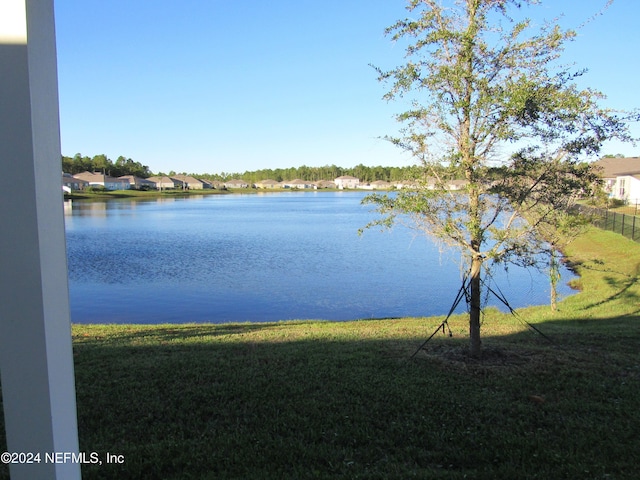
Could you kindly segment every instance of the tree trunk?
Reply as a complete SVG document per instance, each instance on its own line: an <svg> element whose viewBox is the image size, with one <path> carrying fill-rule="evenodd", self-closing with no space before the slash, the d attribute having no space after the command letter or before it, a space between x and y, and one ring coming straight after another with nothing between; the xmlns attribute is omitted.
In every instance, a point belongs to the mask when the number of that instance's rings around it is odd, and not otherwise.
<svg viewBox="0 0 640 480"><path fill-rule="evenodd" d="M550 296L551 310L556 313L557 309L557 300L558 296L557 291L557 285L560 279L560 271L557 256L555 249L552 249L551 253L550 262Z"/></svg>
<svg viewBox="0 0 640 480"><path fill-rule="evenodd" d="M469 353L472 358L480 358L482 354L481 347L480 325L481 307L481 273L482 259L479 255L475 255L472 259L470 277L470 330L470 349Z"/></svg>

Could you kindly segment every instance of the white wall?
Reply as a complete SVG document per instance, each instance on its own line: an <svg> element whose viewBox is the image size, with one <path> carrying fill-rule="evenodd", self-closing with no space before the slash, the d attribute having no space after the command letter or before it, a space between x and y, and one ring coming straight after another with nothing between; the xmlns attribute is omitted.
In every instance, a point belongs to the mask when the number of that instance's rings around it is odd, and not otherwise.
<svg viewBox="0 0 640 480"><path fill-rule="evenodd" d="M77 424L66 261L61 176L55 37L52 0L1 0L0 8L0 168L11 182L4 182L0 191L2 233L0 241L0 367L7 445L10 452L35 452L43 454L58 452L78 452ZM11 479L80 479L80 465L71 463L55 464L42 461L35 464L11 464L10 469Z"/></svg>

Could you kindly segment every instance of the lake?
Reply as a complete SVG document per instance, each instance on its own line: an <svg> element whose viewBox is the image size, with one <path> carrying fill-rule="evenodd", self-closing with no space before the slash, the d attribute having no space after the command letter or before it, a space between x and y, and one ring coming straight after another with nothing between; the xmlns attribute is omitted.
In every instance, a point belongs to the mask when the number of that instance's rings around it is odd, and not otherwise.
<svg viewBox="0 0 640 480"><path fill-rule="evenodd" d="M375 217L370 207L359 204L365 191L329 192L254 193L146 200L75 201L65 206L71 313L74 323L112 323L259 322L298 319L346 320L447 314L461 285L460 265L454 254L442 253L427 239L399 226L390 231L368 230L360 237L357 231ZM497 285L515 307L549 303L548 277L536 271L510 267L508 273L495 271ZM573 276L565 269L560 294L572 293L565 283ZM494 298L488 304L501 305Z"/></svg>

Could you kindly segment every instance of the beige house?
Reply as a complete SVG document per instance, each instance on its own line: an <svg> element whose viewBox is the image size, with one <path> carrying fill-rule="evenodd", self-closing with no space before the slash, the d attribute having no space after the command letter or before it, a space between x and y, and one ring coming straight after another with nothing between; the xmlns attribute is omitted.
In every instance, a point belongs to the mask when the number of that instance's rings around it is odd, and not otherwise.
<svg viewBox="0 0 640 480"><path fill-rule="evenodd" d="M181 189L184 188L183 182L178 179L175 179L171 177L165 176L152 176L147 179L155 184L155 188L159 190L179 188Z"/></svg>
<svg viewBox="0 0 640 480"><path fill-rule="evenodd" d="M389 182L381 180L377 180L377 181L372 182L369 184L372 190L388 190L392 188L392 186Z"/></svg>
<svg viewBox="0 0 640 480"><path fill-rule="evenodd" d="M401 180L403 181L397 181L393 186L397 189L416 189L420 186L416 180Z"/></svg>
<svg viewBox="0 0 640 480"><path fill-rule="evenodd" d="M321 180L314 183L316 189L335 188L336 186L335 182L325 180Z"/></svg>
<svg viewBox="0 0 640 480"><path fill-rule="evenodd" d="M360 185L360 181L358 178L351 176L340 176L334 180L336 187L340 189L347 189L356 188Z"/></svg>
<svg viewBox="0 0 640 480"><path fill-rule="evenodd" d="M240 179L232 179L225 182L224 183L224 187L229 188L248 188L249 186L248 182L245 181Z"/></svg>
<svg viewBox="0 0 640 480"><path fill-rule="evenodd" d="M467 180L452 180L448 182L448 189L451 191L455 191L464 189L469 183Z"/></svg>
<svg viewBox="0 0 640 480"><path fill-rule="evenodd" d="M265 189L273 189L282 188L281 184L278 182L274 180L270 179L265 179L267 180L263 180L256 183L256 188Z"/></svg>

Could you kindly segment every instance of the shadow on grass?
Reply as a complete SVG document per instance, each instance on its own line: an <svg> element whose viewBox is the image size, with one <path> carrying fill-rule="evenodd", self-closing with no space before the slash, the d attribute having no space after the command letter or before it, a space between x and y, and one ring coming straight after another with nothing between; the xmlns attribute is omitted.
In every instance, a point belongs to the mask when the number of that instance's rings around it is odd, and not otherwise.
<svg viewBox="0 0 640 480"><path fill-rule="evenodd" d="M586 309L595 308L616 301L622 301L628 304L640 306L640 295L632 290L632 287L637 287L638 276L637 274L631 277L626 276L621 279L610 276L605 276L603 279L606 285L613 289L614 293L605 298L586 307ZM640 308L638 308L635 313L639 312Z"/></svg>
<svg viewBox="0 0 640 480"><path fill-rule="evenodd" d="M636 317L612 320L559 320L542 324L561 348L528 331L485 338L485 361L475 363L464 356L466 338L436 336L413 361L408 358L438 324L437 320L410 319L338 324L319 322L114 328L111 333L88 327L73 327L81 451L125 455L125 465L83 465L84 478L272 478L276 479L325 478L582 478L635 478L640 457L640 397L640 366L636 354L640 333Z"/></svg>
<svg viewBox="0 0 640 480"><path fill-rule="evenodd" d="M106 328L102 325L74 325L74 331L82 332L73 336L85 343L92 342L101 343L108 339L110 343L116 343L125 345L130 341L134 340L140 343L152 345L169 343L178 340L182 343L187 343L192 340L200 340L204 338L238 335L245 335L278 328L279 323L264 323L215 324L175 324L151 326L141 325L110 325ZM286 322L292 326L298 325L304 322Z"/></svg>

